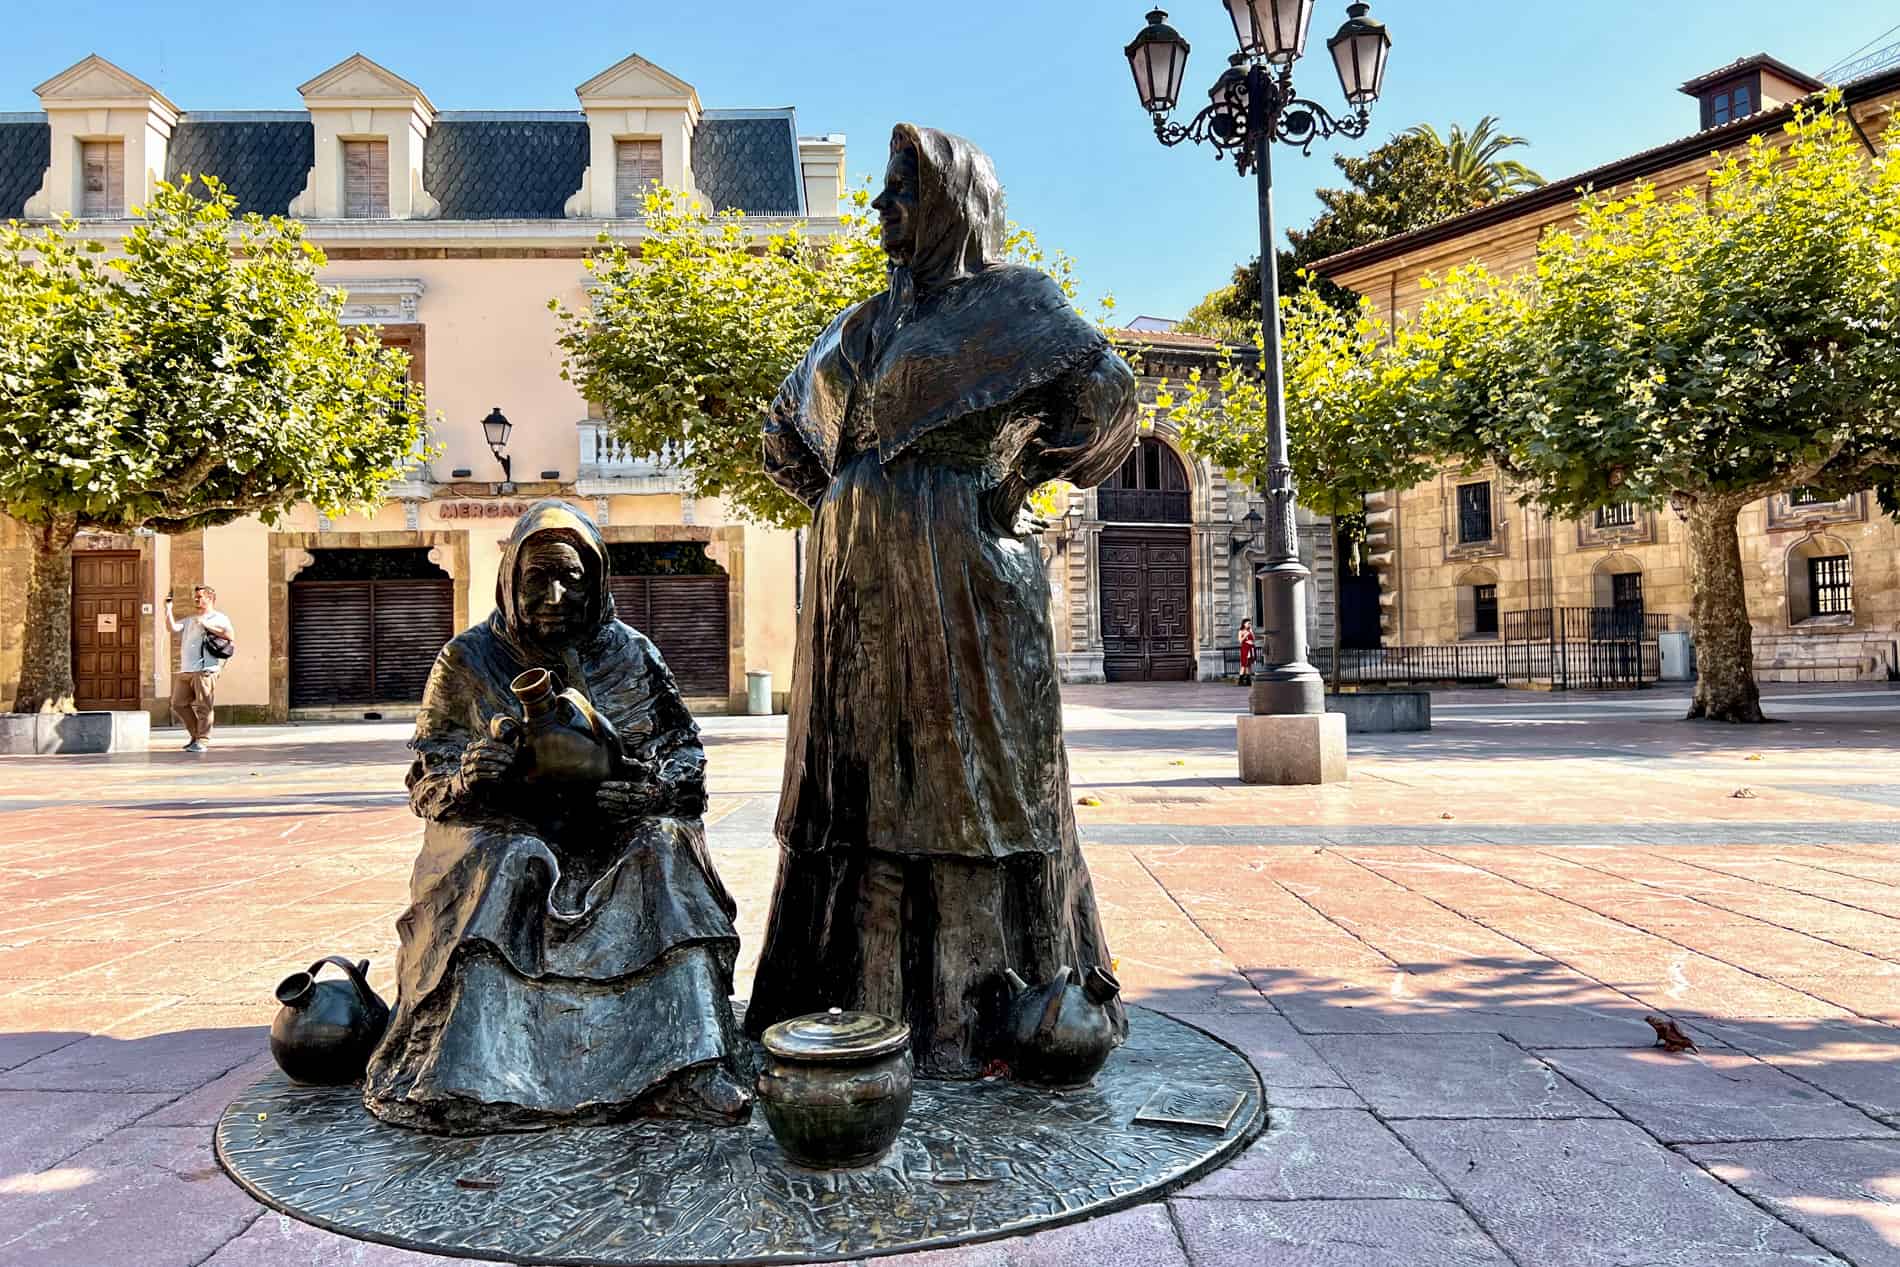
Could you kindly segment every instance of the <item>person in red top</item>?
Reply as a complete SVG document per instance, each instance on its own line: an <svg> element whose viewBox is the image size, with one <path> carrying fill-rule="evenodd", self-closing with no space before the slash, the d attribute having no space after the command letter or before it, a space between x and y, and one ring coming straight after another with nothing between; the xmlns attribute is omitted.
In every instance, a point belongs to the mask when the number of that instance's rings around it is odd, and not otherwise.
<svg viewBox="0 0 1900 1267"><path fill-rule="evenodd" d="M1239 631L1240 661L1241 665L1240 682L1248 685L1251 680L1251 667L1255 653L1255 635L1250 618L1243 618Z"/></svg>

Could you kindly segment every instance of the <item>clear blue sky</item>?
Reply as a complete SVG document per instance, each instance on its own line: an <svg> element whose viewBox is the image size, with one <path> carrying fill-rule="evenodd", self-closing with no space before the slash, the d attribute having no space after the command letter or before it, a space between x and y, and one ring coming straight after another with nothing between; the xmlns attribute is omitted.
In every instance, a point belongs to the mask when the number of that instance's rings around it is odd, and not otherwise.
<svg viewBox="0 0 1900 1267"><path fill-rule="evenodd" d="M358 50L422 86L441 109L575 109L574 86L633 51L695 83L706 107L796 106L802 132L846 132L853 176L880 172L890 123L903 119L965 134L992 153L1010 196L1010 214L1077 258L1086 293L1114 292L1123 315L1177 316L1257 249L1252 186L1200 148L1161 148L1136 102L1122 47L1143 24L1144 0L737 0L682 5L629 0L597 6L476 0L458 2L321 0L299 5L67 1L13 5L0 55L0 110L36 109L32 86L92 51L153 82L185 109L298 108L295 85ZM1472 123L1489 112L1534 144L1520 155L1550 178L1561 177L1695 130L1696 106L1674 90L1690 76L1759 50L1816 73L1900 21L1894 0L1608 0L1576 5L1524 0L1374 0L1395 38L1391 66L1369 143L1419 121ZM1223 66L1234 37L1219 0L1175 0L1171 19L1194 46L1184 97L1199 97ZM1322 151L1281 161L1276 205L1283 223L1305 223L1318 211L1309 191L1337 175ZM1344 0L1323 0L1314 20L1314 44L1297 83L1323 104L1337 103L1339 90L1322 42L1344 17Z"/></svg>

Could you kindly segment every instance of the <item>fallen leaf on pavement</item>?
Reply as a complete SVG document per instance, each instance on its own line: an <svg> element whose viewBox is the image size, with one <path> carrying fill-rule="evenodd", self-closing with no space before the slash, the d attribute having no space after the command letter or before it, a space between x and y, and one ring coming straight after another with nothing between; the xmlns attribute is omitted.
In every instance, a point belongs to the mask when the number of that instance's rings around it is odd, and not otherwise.
<svg viewBox="0 0 1900 1267"><path fill-rule="evenodd" d="M1741 787L1731 794L1731 798L1736 799L1756 799L1756 795L1749 787Z"/></svg>

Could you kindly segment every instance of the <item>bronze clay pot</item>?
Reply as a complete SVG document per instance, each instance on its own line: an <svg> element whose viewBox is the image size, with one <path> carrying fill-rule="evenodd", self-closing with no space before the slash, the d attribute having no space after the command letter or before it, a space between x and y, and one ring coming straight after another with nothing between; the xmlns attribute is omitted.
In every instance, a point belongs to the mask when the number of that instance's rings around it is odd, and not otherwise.
<svg viewBox="0 0 1900 1267"><path fill-rule="evenodd" d="M1112 974L1098 966L1079 973L1065 966L1048 982L1032 988L1012 970L1004 971L1012 997L1008 1016L1009 1062L1012 1079L1053 1090L1079 1087L1089 1082L1121 1041L1108 1005L1119 994L1120 984Z"/></svg>
<svg viewBox="0 0 1900 1267"><path fill-rule="evenodd" d="M381 1039L389 1019L389 1008L367 985L368 960L353 962L341 956L326 956L304 971L287 976L276 988L275 996L283 1006L272 1023L269 1041L271 1053L281 1069L296 1082L317 1085L344 1085L362 1078L372 1051ZM316 982L315 977L326 963L344 969L350 980Z"/></svg>
<svg viewBox="0 0 1900 1267"><path fill-rule="evenodd" d="M911 1102L913 1074L909 1026L871 1013L831 1011L803 1016L771 1025L761 1038L768 1057L757 1081L757 1092L771 1131L788 1157L802 1166L825 1169L867 1165L882 1156L897 1138Z"/></svg>

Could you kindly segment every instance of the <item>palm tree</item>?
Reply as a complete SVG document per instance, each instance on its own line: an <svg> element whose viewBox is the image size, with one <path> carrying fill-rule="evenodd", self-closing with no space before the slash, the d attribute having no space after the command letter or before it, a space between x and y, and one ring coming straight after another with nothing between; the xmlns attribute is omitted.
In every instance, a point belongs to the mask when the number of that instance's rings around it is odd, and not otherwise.
<svg viewBox="0 0 1900 1267"><path fill-rule="evenodd" d="M1459 123L1451 126L1449 139L1441 136L1432 124L1420 124L1408 129L1408 134L1426 138L1440 148L1457 178L1470 189L1476 202L1489 202L1546 184L1540 174L1519 161L1498 157L1507 149L1530 144L1526 138L1496 132L1498 118L1485 115L1469 133Z"/></svg>

